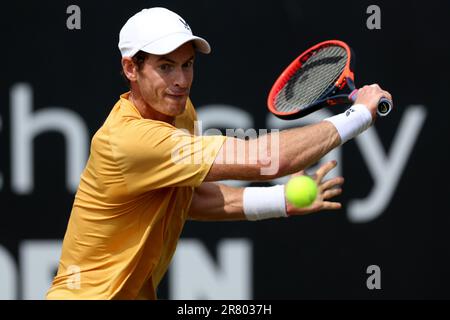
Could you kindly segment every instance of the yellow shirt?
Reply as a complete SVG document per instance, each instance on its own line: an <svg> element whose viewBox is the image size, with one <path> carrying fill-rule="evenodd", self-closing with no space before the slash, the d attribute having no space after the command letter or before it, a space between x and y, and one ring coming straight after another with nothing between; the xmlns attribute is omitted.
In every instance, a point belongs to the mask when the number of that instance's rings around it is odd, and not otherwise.
<svg viewBox="0 0 450 320"><path fill-rule="evenodd" d="M194 189L202 183L224 141L225 136L194 136L195 111L189 99L184 113L176 118L175 127L165 122L143 119L133 104L129 101L127 92L120 97L105 122L92 139L90 156L80 181L63 243L60 262L57 274L47 295L47 299L156 299L156 288L167 269L173 255L189 209ZM188 129L183 131L176 128Z"/></svg>

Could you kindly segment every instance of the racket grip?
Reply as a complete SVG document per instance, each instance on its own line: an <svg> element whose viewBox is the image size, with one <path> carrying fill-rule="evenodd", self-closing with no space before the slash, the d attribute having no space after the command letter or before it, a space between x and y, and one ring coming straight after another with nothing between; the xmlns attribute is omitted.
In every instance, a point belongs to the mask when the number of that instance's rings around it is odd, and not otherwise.
<svg viewBox="0 0 450 320"><path fill-rule="evenodd" d="M383 97L384 98L381 98L378 104L377 113L378 115L383 117L384 116L388 115L391 111L393 106L393 102L392 101L388 99ZM355 101L357 97L357 95L358 89L354 89L349 95L349 98L353 101Z"/></svg>

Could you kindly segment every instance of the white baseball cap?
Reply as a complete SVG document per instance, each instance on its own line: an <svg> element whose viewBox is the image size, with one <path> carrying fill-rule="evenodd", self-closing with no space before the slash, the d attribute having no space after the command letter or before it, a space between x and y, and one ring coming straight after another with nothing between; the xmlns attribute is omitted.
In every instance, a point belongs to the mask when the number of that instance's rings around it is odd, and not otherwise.
<svg viewBox="0 0 450 320"><path fill-rule="evenodd" d="M179 15L167 9L159 7L144 9L133 16L127 21L120 31L118 44L122 57L131 57L141 50L145 52L157 55L161 55L168 54L187 42L193 41L196 50L206 54L211 51L209 43L202 38L193 35L190 27Z"/></svg>

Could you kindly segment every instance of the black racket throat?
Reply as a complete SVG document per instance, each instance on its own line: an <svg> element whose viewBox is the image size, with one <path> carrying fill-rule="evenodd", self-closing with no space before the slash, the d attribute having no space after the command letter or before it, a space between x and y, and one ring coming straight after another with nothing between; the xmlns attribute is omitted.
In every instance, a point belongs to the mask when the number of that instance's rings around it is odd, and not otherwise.
<svg viewBox="0 0 450 320"><path fill-rule="evenodd" d="M354 102L349 98L349 94L355 89L354 81L350 78L346 78L345 84L343 86L339 87L335 85L330 86L315 102L305 107L298 107L297 110L290 112L292 113L277 114L277 117L287 120L292 120L300 118L308 115L323 108L328 107L334 107L347 106ZM291 79L296 82L295 76ZM288 87L290 83L286 83L286 87Z"/></svg>
<svg viewBox="0 0 450 320"><path fill-rule="evenodd" d="M341 94L329 97L325 97L322 99L320 99L304 108L299 108L298 110L291 113L275 114L278 118L286 120L292 120L304 117L321 109L327 107L334 107L347 106L352 103L347 94Z"/></svg>

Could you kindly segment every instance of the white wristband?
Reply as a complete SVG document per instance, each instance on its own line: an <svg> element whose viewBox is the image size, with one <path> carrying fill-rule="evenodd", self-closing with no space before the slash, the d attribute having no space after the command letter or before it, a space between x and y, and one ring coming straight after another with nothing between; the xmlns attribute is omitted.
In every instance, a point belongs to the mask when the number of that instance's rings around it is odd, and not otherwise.
<svg viewBox="0 0 450 320"><path fill-rule="evenodd" d="M244 189L243 198L243 205L244 213L247 219L252 221L280 217L287 217L285 198L284 185L278 185L271 187L248 187Z"/></svg>
<svg viewBox="0 0 450 320"><path fill-rule="evenodd" d="M342 144L358 135L364 131L369 128L372 122L372 116L370 112L366 106L362 104L356 104L348 109L343 113L324 119L324 120L332 123L336 128L341 138L341 144Z"/></svg>

